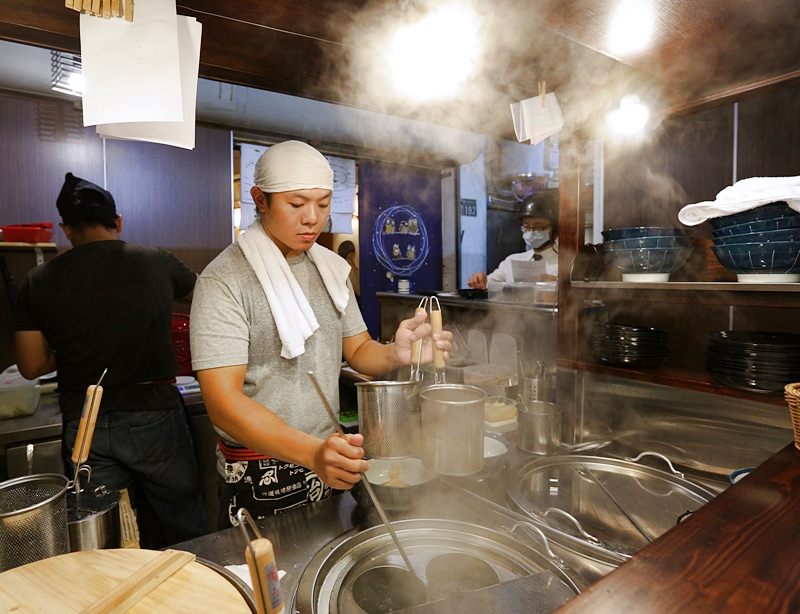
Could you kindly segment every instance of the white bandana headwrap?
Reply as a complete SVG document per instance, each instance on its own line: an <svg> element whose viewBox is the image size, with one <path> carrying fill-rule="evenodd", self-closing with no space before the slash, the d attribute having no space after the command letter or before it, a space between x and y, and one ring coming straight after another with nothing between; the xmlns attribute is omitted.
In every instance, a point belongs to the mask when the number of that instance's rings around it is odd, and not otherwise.
<svg viewBox="0 0 800 614"><path fill-rule="evenodd" d="M257 161L254 173L254 184L265 193L287 192L297 190L319 188L333 190L333 172L326 158L317 150L308 144L298 141L285 141L269 148Z"/></svg>

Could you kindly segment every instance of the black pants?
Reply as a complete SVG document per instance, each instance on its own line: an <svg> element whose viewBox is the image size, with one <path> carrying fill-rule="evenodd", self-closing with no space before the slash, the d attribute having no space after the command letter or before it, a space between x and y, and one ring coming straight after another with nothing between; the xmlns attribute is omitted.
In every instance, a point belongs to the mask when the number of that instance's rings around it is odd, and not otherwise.
<svg viewBox="0 0 800 614"><path fill-rule="evenodd" d="M141 547L157 549L206 534L208 530L202 490L191 436L182 406L177 405L173 410L132 412L113 412L101 414L98 418L87 464L91 467L93 482L117 489L131 488L136 501ZM77 435L78 420L64 424L64 442L67 450L71 450ZM68 458L68 476L74 471ZM152 522L147 522L148 511L152 513Z"/></svg>

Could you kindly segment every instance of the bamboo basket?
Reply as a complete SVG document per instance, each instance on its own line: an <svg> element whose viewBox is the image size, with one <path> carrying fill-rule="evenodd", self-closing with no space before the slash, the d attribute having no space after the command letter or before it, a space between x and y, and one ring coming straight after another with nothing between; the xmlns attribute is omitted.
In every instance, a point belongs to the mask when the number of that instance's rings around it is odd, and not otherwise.
<svg viewBox="0 0 800 614"><path fill-rule="evenodd" d="M785 386L785 398L788 405L794 436L795 447L800 451L800 383L792 383Z"/></svg>

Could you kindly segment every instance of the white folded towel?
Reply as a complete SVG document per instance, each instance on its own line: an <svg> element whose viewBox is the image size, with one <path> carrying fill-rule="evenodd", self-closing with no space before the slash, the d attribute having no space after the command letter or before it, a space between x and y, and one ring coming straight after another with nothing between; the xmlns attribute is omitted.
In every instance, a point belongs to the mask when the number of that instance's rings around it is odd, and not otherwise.
<svg viewBox="0 0 800 614"><path fill-rule="evenodd" d="M680 210L678 217L683 224L693 226L713 218L730 215L751 209L777 201L785 201L793 210L800 211L800 175L789 177L754 177L741 180L719 192L715 201L709 201L687 205Z"/></svg>
<svg viewBox="0 0 800 614"><path fill-rule="evenodd" d="M260 221L256 219L239 238L238 242L248 262L253 269L266 295L282 344L281 357L291 359L303 354L305 350L304 342L320 327L316 317L282 252L262 228ZM307 252L310 259L318 269L326 289L338 311L343 314L349 301L349 290L346 284L351 267L345 260L326 248L315 243Z"/></svg>

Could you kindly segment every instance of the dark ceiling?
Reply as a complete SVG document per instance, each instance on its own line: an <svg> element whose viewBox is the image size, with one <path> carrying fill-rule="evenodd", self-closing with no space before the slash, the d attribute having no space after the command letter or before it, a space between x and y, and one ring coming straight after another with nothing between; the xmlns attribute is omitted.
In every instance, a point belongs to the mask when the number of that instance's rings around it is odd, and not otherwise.
<svg viewBox="0 0 800 614"><path fill-rule="evenodd" d="M638 93L666 109L683 109L743 92L758 85L800 79L800 3L796 0L652 0L657 20L652 47L632 57L613 57L605 42L610 13L615 3L609 0L467 0L476 7L482 23L478 44L483 52L480 69L454 101L411 105L396 98L382 84L386 72L375 62L394 24L413 15L424 0L238 0L227 2L204 0L178 0L178 14L196 17L203 25L200 75L206 78L358 107L499 136L513 136L508 104L537 94L537 82L546 81L548 90L555 90L570 121L589 122L625 94ZM0 38L79 53L78 15L56 0L0 0Z"/></svg>

